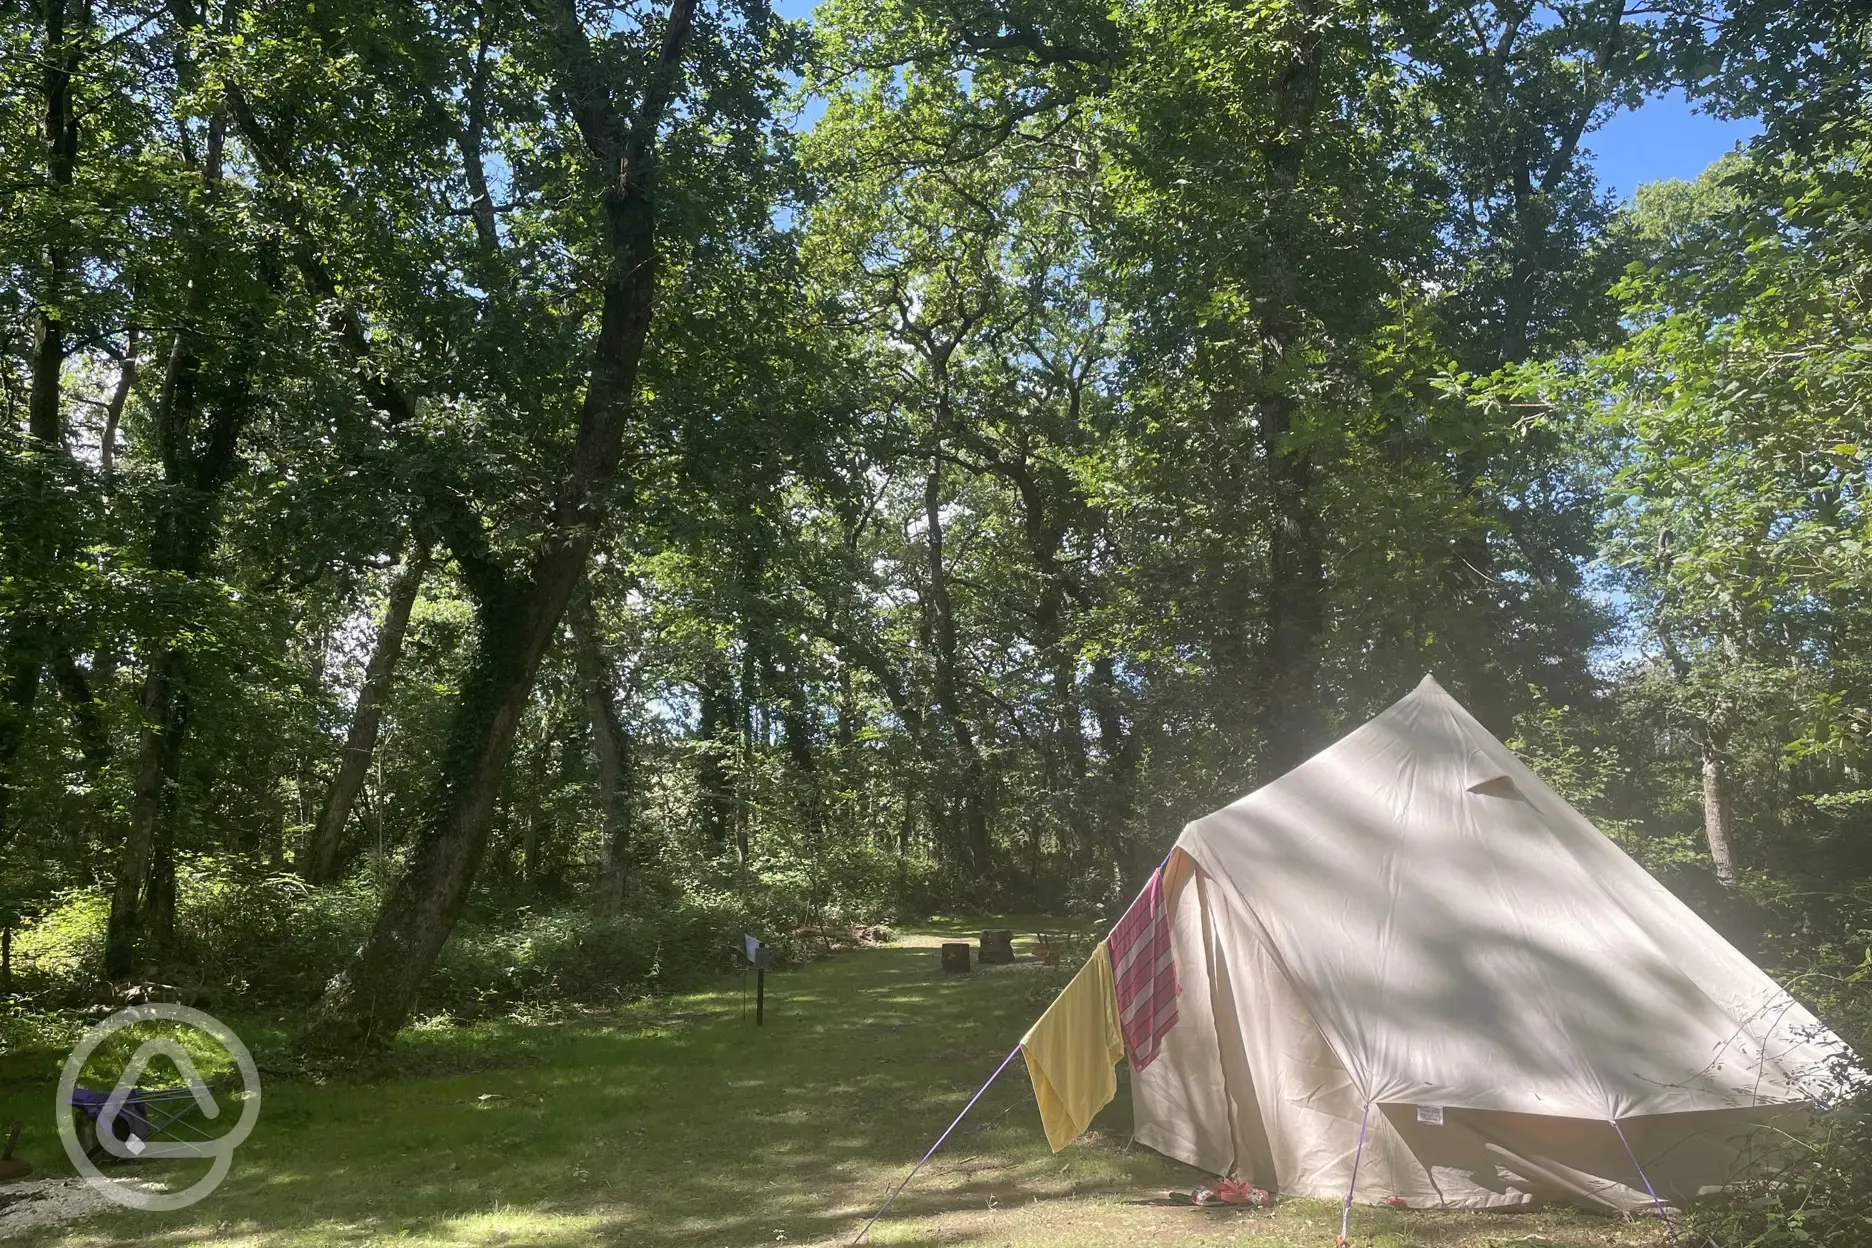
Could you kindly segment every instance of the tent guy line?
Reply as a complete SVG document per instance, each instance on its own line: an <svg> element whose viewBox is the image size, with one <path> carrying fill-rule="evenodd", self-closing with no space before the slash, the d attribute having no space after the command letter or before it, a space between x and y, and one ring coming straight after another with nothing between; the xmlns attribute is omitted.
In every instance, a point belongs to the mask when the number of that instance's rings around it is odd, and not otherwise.
<svg viewBox="0 0 1872 1248"><path fill-rule="evenodd" d="M1021 1047L1018 1043L1003 1059L996 1069L910 1171L891 1192L883 1203L852 1240L853 1245L860 1243L905 1187L940 1148L981 1098L1021 1051Z"/></svg>
<svg viewBox="0 0 1872 1248"><path fill-rule="evenodd" d="M1363 1156L1369 1118L1370 1104L1368 1100L1361 1113L1360 1128L1353 1161L1352 1174L1342 1206L1342 1217L1340 1230L1337 1241L1338 1248L1346 1248L1349 1232L1350 1215L1354 1200L1358 1168Z"/></svg>
<svg viewBox="0 0 1872 1248"><path fill-rule="evenodd" d="M1666 1207L1658 1195L1642 1164L1631 1147L1622 1127L1616 1118L1611 1118L1610 1122L1652 1200L1660 1217L1668 1224L1670 1220Z"/></svg>

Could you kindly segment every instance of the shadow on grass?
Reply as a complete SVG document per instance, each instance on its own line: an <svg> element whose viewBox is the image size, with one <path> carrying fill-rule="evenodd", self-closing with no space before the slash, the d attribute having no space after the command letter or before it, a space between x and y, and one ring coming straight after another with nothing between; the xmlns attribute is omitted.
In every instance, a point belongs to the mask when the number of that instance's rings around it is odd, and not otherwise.
<svg viewBox="0 0 1872 1248"><path fill-rule="evenodd" d="M479 1069L351 1083L269 1082L259 1122L223 1186L203 1204L171 1214L121 1213L29 1235L19 1242L186 1244L227 1237L268 1244L653 1244L679 1248L848 1240L1012 1047L1058 986L1051 972L944 975L933 947L864 949L768 979L768 1025L743 1020L738 978L704 993L556 1025L502 1025L416 1033L398 1048L406 1069L446 1069L452 1060ZM1145 1197L1192 1185L1197 1173L1129 1144L1129 1096L1122 1091L1081 1144L1057 1156L1047 1150L1022 1064L1017 1057L957 1135L872 1233L879 1244L931 1244L925 1220L944 1214L943 1244L1007 1235L1003 1216L1070 1220L1084 1211L1066 1196ZM52 1173L64 1169L51 1118L52 1085L36 1056L0 1072L0 1116L29 1122L22 1149ZM978 932L982 923L957 920L919 931L922 938ZM1266 1220L1337 1217L1336 1211L1299 1205ZM1004 920L1028 957L1037 927ZM1213 1230L1213 1214L1187 1210L1190 1232ZM1484 1241L1419 1236L1397 1242L1436 1245ZM177 1184L195 1177L182 1163L165 1163ZM1076 1243L1069 1227L1034 1242ZM123 1170L160 1177L154 1164Z"/></svg>
<svg viewBox="0 0 1872 1248"><path fill-rule="evenodd" d="M364 1243L384 1236L442 1243L654 1243L683 1246L809 1240L855 1229L1019 1038L1050 990L1039 975L943 976L934 949L892 947L862 951L768 978L767 1026L742 1021L738 978L706 993L553 1026L489 1026L413 1035L399 1049L405 1067L430 1071L458 1059L478 1070L356 1083L269 1082L257 1130L236 1155L230 1179L204 1204L172 1214L123 1213L65 1228L72 1237L155 1244L243 1234L268 1242ZM1126 1186L1138 1167L1160 1172L1162 1159L1116 1151L1065 1176L1046 1150L1018 1060L978 1108L975 1124L898 1204L892 1216ZM30 1123L23 1145L48 1173L66 1172L50 1115L58 1055L41 1052L0 1059L0 1113ZM190 1181L189 1162L123 1166L122 1173Z"/></svg>

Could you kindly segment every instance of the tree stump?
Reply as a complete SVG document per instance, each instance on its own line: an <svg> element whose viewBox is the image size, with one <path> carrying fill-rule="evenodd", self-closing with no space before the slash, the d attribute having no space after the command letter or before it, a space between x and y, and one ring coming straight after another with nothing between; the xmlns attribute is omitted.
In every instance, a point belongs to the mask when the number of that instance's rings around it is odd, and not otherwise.
<svg viewBox="0 0 1872 1248"><path fill-rule="evenodd" d="M941 947L942 970L949 973L965 973L970 971L970 946L965 942L944 942Z"/></svg>
<svg viewBox="0 0 1872 1248"><path fill-rule="evenodd" d="M1016 960L1012 945L1012 931L1008 929L990 929L981 932L979 960L984 965L997 964L1011 964Z"/></svg>

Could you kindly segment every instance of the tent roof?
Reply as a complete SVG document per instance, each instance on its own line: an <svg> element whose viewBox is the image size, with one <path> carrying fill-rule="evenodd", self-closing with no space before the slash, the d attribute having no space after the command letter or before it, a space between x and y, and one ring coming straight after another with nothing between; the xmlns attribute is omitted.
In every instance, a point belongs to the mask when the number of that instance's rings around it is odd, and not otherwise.
<svg viewBox="0 0 1872 1248"><path fill-rule="evenodd" d="M1828 1065L1845 1047L1797 1002L1551 790L1428 676L1417 689L1362 727L1273 783L1186 827L1177 845L1234 894L1366 1100L1610 1119L1811 1099L1829 1086Z"/></svg>

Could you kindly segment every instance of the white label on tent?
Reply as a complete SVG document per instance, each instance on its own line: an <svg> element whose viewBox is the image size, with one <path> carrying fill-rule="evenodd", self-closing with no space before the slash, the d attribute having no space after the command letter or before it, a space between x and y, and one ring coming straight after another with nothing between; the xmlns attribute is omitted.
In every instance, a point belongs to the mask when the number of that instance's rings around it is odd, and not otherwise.
<svg viewBox="0 0 1872 1248"><path fill-rule="evenodd" d="M1440 1106L1418 1105L1416 1109L1416 1116L1418 1124L1444 1126L1444 1109Z"/></svg>

